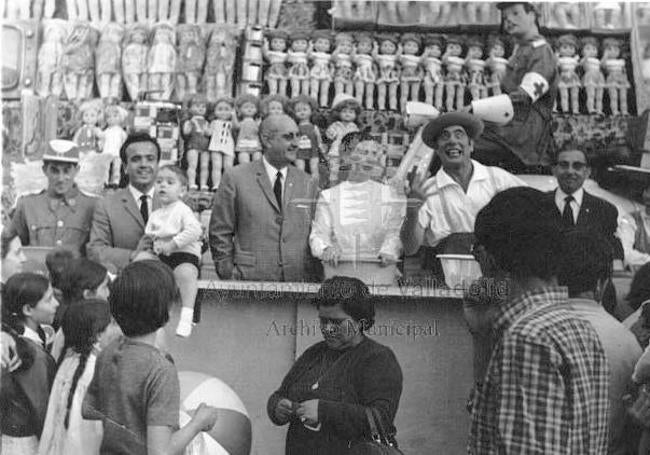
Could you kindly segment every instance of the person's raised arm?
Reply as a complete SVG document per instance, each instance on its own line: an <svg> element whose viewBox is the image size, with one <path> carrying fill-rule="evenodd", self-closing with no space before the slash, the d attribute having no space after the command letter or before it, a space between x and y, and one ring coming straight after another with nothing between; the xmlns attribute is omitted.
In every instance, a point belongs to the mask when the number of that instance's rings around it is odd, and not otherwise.
<svg viewBox="0 0 650 455"><path fill-rule="evenodd" d="M185 449L195 436L202 431L208 431L213 427L217 420L218 416L218 409L202 403L197 410L190 422L179 430L173 432L169 426L147 425L147 451L148 455L179 455L183 454Z"/></svg>

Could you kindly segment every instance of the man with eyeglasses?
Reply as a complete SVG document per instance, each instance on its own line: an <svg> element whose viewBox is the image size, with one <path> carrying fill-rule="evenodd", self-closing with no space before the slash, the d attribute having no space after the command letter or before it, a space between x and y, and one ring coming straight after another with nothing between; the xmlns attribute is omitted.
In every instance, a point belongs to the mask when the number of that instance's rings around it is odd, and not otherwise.
<svg viewBox="0 0 650 455"><path fill-rule="evenodd" d="M584 182L590 175L591 170L584 152L574 145L568 145L558 155L552 169L558 183L558 188L546 194L548 202L553 203L556 209L552 211L563 228L568 230L577 227L586 230L590 230L605 238L611 248L615 269L622 269L623 249L620 241L616 236L618 224L618 211L614 205L585 191L583 187Z"/></svg>
<svg viewBox="0 0 650 455"><path fill-rule="evenodd" d="M317 182L304 172L292 166L298 149L299 132L296 123L286 114L267 116L260 125L259 134L263 150L262 160L237 165L225 173L218 190L215 194L209 228L209 243L216 270L221 279L232 279L270 281L320 281L320 263L311 256L308 240L318 194Z"/></svg>
<svg viewBox="0 0 650 455"><path fill-rule="evenodd" d="M48 181L47 188L37 194L29 195L19 198L12 218L3 232L3 237L12 238L17 235L24 246L60 247L69 249L75 253L85 254L85 246L89 239L92 218L97 198L89 196L80 191L75 182L75 178L79 170L79 151L75 142L64 140L53 140L48 143L48 147L43 157L42 169Z"/></svg>

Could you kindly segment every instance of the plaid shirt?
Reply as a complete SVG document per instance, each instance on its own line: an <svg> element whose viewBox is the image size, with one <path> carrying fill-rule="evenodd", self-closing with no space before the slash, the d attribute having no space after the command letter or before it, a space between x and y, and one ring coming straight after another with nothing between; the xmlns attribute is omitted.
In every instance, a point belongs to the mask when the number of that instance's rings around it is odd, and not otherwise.
<svg viewBox="0 0 650 455"><path fill-rule="evenodd" d="M594 455L607 453L609 404L608 399L608 367L603 349L596 333L589 323L578 318L568 309L566 288L553 287L531 291L498 309L494 325L498 340L493 351L484 382L477 392L473 410L468 450L469 454L511 454Z"/></svg>

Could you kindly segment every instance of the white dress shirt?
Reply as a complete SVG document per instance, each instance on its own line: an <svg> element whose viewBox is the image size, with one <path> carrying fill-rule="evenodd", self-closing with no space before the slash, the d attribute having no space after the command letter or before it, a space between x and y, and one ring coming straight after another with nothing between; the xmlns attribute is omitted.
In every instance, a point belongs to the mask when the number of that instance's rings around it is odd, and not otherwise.
<svg viewBox="0 0 650 455"><path fill-rule="evenodd" d="M473 171L466 193L461 185L441 168L433 178L435 193L429 197L420 209L418 214L419 224L425 230L424 245L435 246L443 239L453 233L473 232L476 215L491 200L493 196L499 192L512 187L527 186L524 182L517 177L498 167L487 167L472 159Z"/></svg>
<svg viewBox="0 0 650 455"><path fill-rule="evenodd" d="M142 202L140 197L145 194L141 192L130 184L129 183L128 188L130 192L134 198L138 209L140 209ZM149 217L151 215L153 203L153 198L155 187L151 186L153 187L146 193L148 204Z"/></svg>
<svg viewBox="0 0 650 455"><path fill-rule="evenodd" d="M266 157L263 156L262 159L263 163L271 184L272 189L277 177L277 173L280 172L282 176L282 186L281 184L282 193L280 193L284 196L285 187L287 174L288 172L288 167L286 166L279 170L272 165L267 161Z"/></svg>
<svg viewBox="0 0 650 455"><path fill-rule="evenodd" d="M573 214L574 224L577 224L577 221L584 195L584 189L581 187L572 194L570 195L575 199L570 202ZM563 213L566 203L565 198L569 195L564 192L558 187L555 192L555 203L561 215Z"/></svg>

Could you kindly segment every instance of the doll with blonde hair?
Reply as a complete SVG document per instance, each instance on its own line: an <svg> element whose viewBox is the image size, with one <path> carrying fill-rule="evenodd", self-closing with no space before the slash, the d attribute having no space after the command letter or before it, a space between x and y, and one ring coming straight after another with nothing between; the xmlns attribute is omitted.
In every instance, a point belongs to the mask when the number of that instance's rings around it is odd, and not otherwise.
<svg viewBox="0 0 650 455"><path fill-rule="evenodd" d="M148 43L148 34L146 26L137 23L130 26L125 38L122 56L122 71L125 85L131 101L137 101L147 89L147 65Z"/></svg>
<svg viewBox="0 0 650 455"><path fill-rule="evenodd" d="M238 114L239 128L235 149L238 163L243 163L250 162L252 157L253 160L259 160L262 156L262 149L259 137L259 125L260 121L258 118L260 107L259 99L253 95L245 94L236 99L235 106Z"/></svg>
<svg viewBox="0 0 650 455"><path fill-rule="evenodd" d="M600 61L598 58L599 46L598 39L592 36L582 37L582 58L580 61L583 71L582 84L585 90L586 98L586 106L587 112L591 114L603 112L603 95L605 84L605 79L601 69Z"/></svg>
<svg viewBox="0 0 650 455"><path fill-rule="evenodd" d="M402 52L400 56L401 70L400 78L401 84L401 94L400 107L403 112L406 106L407 101L417 101L419 96L420 84L423 77L423 72L420 63L421 57L419 56L421 45L421 40L419 36L413 33L404 33L401 38L401 42Z"/></svg>
<svg viewBox="0 0 650 455"><path fill-rule="evenodd" d="M105 110L105 114L107 126L103 133L104 136L102 152L113 157L106 182L110 185L117 187L120 181L120 171L121 167L120 150L127 137L127 133L124 129L124 125L128 116L128 111L120 106L116 105L108 105Z"/></svg>
<svg viewBox="0 0 650 455"><path fill-rule="evenodd" d="M332 55L330 54L331 42L331 32L328 30L315 30L312 35L312 42L308 51L308 55L313 64L310 72L311 82L311 97L320 101L321 106L326 107L328 103L330 85L332 80L332 74L331 63Z"/></svg>
<svg viewBox="0 0 650 455"><path fill-rule="evenodd" d="M86 152L91 151L98 152L102 147L103 133L98 125L102 123L104 115L102 102L98 99L84 101L79 107L78 116L82 122L82 126L75 133L73 140L79 147L79 152Z"/></svg>
<svg viewBox="0 0 650 455"><path fill-rule="evenodd" d="M222 97L216 101L214 108L214 118L210 124L211 137L209 145L209 156L206 152L202 158L201 163L200 184L202 188L207 187L207 178L209 163L212 162L212 189L216 190L219 186L221 178L222 169L227 170L233 166L234 158L234 147L233 130L236 126L236 116L234 110L234 100L228 97Z"/></svg>
<svg viewBox="0 0 650 455"><path fill-rule="evenodd" d="M353 78L355 89L355 97L361 106L364 100L365 95L365 105L366 109L373 109L374 105L374 100L375 84L377 77L376 68L372 54L377 45L370 34L366 33L360 33L356 35L356 43L352 53L352 59L356 66L356 69Z"/></svg>
<svg viewBox="0 0 650 455"><path fill-rule="evenodd" d="M443 91L444 87L442 69L442 63L441 59L443 44L443 38L439 35L426 35L424 39L424 51L421 57L421 63L425 71L423 85L424 85L425 101L427 104L434 105L438 110L442 110L443 98Z"/></svg>
<svg viewBox="0 0 650 455"><path fill-rule="evenodd" d="M606 86L608 89L610 104L611 115L628 114L627 97L627 92L630 87L630 83L627 77L625 65L625 60L620 58L621 45L621 41L615 38L607 38L603 40L603 49L602 63L607 73Z"/></svg>
<svg viewBox="0 0 650 455"><path fill-rule="evenodd" d="M270 115L286 114L289 100L285 95L278 94L266 96L261 102L260 105L260 109L261 117L265 118Z"/></svg>
<svg viewBox="0 0 650 455"><path fill-rule="evenodd" d="M335 66L334 80L335 96L344 93L350 95L354 95L353 72L352 63L353 41L352 36L346 32L338 32L335 37L335 48L332 54L332 58L334 62Z"/></svg>
<svg viewBox="0 0 650 455"><path fill-rule="evenodd" d="M465 63L468 73L468 85L472 100L476 100L487 97L487 87L484 73L486 62L482 59L483 55L483 43L479 37L471 37L467 43L467 51Z"/></svg>
<svg viewBox="0 0 650 455"><path fill-rule="evenodd" d="M288 34L282 30L271 30L267 32L263 47L263 52L264 58L268 61L269 65L265 75L265 79L268 87L269 94L286 94L287 90L288 71L286 66L287 56L286 47L287 49Z"/></svg>
<svg viewBox="0 0 650 455"><path fill-rule="evenodd" d="M300 94L309 94L310 82L310 72L308 66L308 60L307 53L309 45L309 35L306 31L296 30L291 34L291 43L287 59L289 66L288 76L291 84L291 96L296 96Z"/></svg>
<svg viewBox="0 0 650 455"><path fill-rule="evenodd" d="M490 72L490 74L487 86L493 95L497 95L501 94L501 82L506 74L508 60L504 58L505 54L505 46L503 40L497 36L493 35L488 38L489 56L486 63Z"/></svg>
<svg viewBox="0 0 650 455"><path fill-rule="evenodd" d="M377 102L379 110L386 110L386 98L388 90L388 100L390 110L397 110L397 89L399 82L400 72L398 62L401 53L398 44L397 37L393 34L386 34L377 36L379 46L372 52L379 69L379 75L376 81L377 87Z"/></svg>
<svg viewBox="0 0 650 455"><path fill-rule="evenodd" d="M562 112L566 113L571 112L575 114L579 114L579 102L578 97L581 84L580 79L576 71L580 59L575 55L577 50L577 40L575 36L571 35L561 35L557 41L558 64L559 70L559 79L558 86L560 97Z"/></svg>
<svg viewBox="0 0 650 455"><path fill-rule="evenodd" d="M182 101L195 95L198 88L206 54L205 43L201 35L201 30L199 26L195 24L182 24L177 26L178 42L177 52L178 56L177 62L178 66L178 70L176 76L176 91L178 99Z"/></svg>
<svg viewBox="0 0 650 455"><path fill-rule="evenodd" d="M148 79L148 87L152 94L154 99L170 100L175 84L175 75L177 68L177 53L174 45L175 41L175 32L171 25L166 23L161 23L153 27L153 34L152 43L147 57Z"/></svg>
<svg viewBox="0 0 650 455"><path fill-rule="evenodd" d="M331 121L325 133L326 137L330 141L330 146L328 152L328 158L330 169L330 184L334 184L338 182L339 174L339 149L342 138L350 132L359 131L357 122L362 108L355 98L348 94L342 93L334 98L331 113Z"/></svg>
<svg viewBox="0 0 650 455"><path fill-rule="evenodd" d="M463 38L456 36L452 36L447 39L445 52L442 58L443 63L446 68L445 83L446 111L453 111L458 109L464 105L464 92L466 84L466 76L463 70L465 61L460 57L463 50Z"/></svg>

